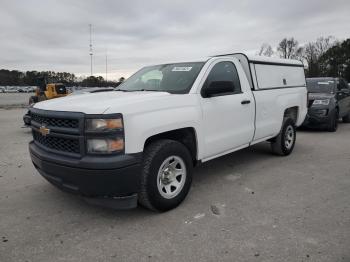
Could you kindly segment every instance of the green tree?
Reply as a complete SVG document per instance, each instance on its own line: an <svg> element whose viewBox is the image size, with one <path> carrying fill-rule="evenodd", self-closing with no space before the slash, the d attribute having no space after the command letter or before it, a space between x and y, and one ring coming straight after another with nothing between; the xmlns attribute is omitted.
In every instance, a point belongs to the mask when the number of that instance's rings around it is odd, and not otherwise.
<svg viewBox="0 0 350 262"><path fill-rule="evenodd" d="M81 82L81 86L86 87L102 87L106 84L102 76L94 77L96 76L92 76L88 77Z"/></svg>
<svg viewBox="0 0 350 262"><path fill-rule="evenodd" d="M350 38L336 44L332 47L327 50L319 59L319 63L321 70L321 76L339 77L343 77L350 82Z"/></svg>

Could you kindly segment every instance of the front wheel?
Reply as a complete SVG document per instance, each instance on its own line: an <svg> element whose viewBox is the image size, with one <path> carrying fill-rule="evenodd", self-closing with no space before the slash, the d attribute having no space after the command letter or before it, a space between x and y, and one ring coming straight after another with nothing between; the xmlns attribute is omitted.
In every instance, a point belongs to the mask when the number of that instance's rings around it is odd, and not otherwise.
<svg viewBox="0 0 350 262"><path fill-rule="evenodd" d="M338 110L335 110L333 114L330 119L330 122L329 122L327 130L330 132L336 132L338 128L338 121L339 115Z"/></svg>
<svg viewBox="0 0 350 262"><path fill-rule="evenodd" d="M156 211L166 211L175 208L184 200L188 193L191 185L193 165L191 155L187 148L182 144L176 141L163 139L152 143L146 147L144 156L141 183L141 189L139 195L139 203L146 208Z"/></svg>
<svg viewBox="0 0 350 262"><path fill-rule="evenodd" d="M296 129L294 121L290 118L286 118L283 123L281 130L278 136L273 139L271 143L271 148L273 153L282 156L286 156L290 154L293 150L295 145L296 137Z"/></svg>

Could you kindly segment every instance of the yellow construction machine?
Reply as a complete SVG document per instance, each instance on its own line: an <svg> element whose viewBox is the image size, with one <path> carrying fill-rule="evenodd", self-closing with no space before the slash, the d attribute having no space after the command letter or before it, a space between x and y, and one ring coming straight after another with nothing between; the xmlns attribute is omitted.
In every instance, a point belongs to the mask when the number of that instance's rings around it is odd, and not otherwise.
<svg viewBox="0 0 350 262"><path fill-rule="evenodd" d="M40 86L38 86L35 92L35 95L30 97L29 101L29 105L42 101L43 101L60 97L67 96L69 93L66 88L64 84L58 83L51 83L53 84L48 84Z"/></svg>

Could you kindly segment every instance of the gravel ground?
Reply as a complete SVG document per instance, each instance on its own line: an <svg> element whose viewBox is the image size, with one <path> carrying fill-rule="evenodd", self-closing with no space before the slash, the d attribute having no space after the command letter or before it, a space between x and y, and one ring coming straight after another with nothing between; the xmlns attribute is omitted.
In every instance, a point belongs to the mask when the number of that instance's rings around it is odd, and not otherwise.
<svg viewBox="0 0 350 262"><path fill-rule="evenodd" d="M314 131L299 131L295 151L288 157L271 156L267 142L206 163L196 169L192 188L185 202L175 210L160 214L140 208L128 211L115 211L91 206L71 195L60 192L39 176L30 161L26 144L31 140L29 129L21 129L23 109L0 110L0 252L0 262L15 261L85 261L245 261L350 261L350 124L341 124L337 133Z"/></svg>
<svg viewBox="0 0 350 262"><path fill-rule="evenodd" d="M28 103L30 96L34 95L34 93L0 93L0 108L9 107L23 107L28 106Z"/></svg>

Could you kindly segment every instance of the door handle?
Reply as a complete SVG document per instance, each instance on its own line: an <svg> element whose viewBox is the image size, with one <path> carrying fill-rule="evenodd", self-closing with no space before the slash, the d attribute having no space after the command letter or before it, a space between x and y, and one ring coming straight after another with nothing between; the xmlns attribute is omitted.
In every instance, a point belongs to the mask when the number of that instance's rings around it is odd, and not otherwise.
<svg viewBox="0 0 350 262"><path fill-rule="evenodd" d="M250 104L251 101L249 100L244 100L240 103L243 105L246 104Z"/></svg>

